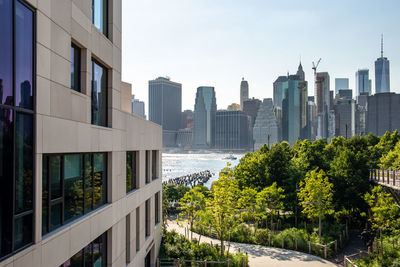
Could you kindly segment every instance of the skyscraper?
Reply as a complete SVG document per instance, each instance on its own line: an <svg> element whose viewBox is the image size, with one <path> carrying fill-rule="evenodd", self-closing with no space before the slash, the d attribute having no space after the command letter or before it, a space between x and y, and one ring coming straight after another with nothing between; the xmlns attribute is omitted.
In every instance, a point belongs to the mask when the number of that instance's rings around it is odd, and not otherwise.
<svg viewBox="0 0 400 267"><path fill-rule="evenodd" d="M198 148L210 148L214 146L215 136L216 114L217 107L216 103L215 92L214 87L204 86L197 88L196 98L195 102L194 113L194 119L193 142L193 147Z"/></svg>
<svg viewBox="0 0 400 267"><path fill-rule="evenodd" d="M258 112L253 129L254 150L258 150L259 148L265 144L272 145L275 143L279 142L278 129L278 125L276 117L274 110L274 106L271 97L263 100L258 111Z"/></svg>
<svg viewBox="0 0 400 267"><path fill-rule="evenodd" d="M154 80L149 81L149 120L154 122L163 126L163 130L168 130L177 131L180 127L181 122L182 92L182 84L170 81L170 78L159 77Z"/></svg>
<svg viewBox="0 0 400 267"><path fill-rule="evenodd" d="M215 142L215 148L219 149L228 150L232 150L236 149L243 150L248 150L250 138L249 137L250 117L246 115L243 111L233 111L221 110L216 112Z"/></svg>
<svg viewBox="0 0 400 267"><path fill-rule="evenodd" d="M382 35L381 42L381 57L379 58L375 61L375 93L385 93L390 92L390 77L389 60L385 57L383 57L383 37Z"/></svg>
<svg viewBox="0 0 400 267"><path fill-rule="evenodd" d="M273 84L273 101L275 108L282 108L282 101L284 97L283 83L287 81L289 77L285 76L279 76L275 81Z"/></svg>
<svg viewBox="0 0 400 267"><path fill-rule="evenodd" d="M371 95L370 81L369 78L369 70L367 69L360 69L356 72L355 77L356 75L356 97L358 97L360 95Z"/></svg>
<svg viewBox="0 0 400 267"><path fill-rule="evenodd" d="M324 138L328 138L329 134L329 122L330 100L330 80L328 72L320 72L316 73L315 84L315 89L314 96L315 94L316 114L316 124L317 126L316 139Z"/></svg>
<svg viewBox="0 0 400 267"><path fill-rule="evenodd" d="M243 77L240 86L240 106L243 111L243 102L249 98L249 87L248 82L244 80L244 78Z"/></svg>
<svg viewBox="0 0 400 267"><path fill-rule="evenodd" d="M345 90L349 88L349 79L347 78L335 78L335 97L339 92L339 90Z"/></svg>
<svg viewBox="0 0 400 267"><path fill-rule="evenodd" d="M390 93L381 93L368 97L367 122L366 120L366 132L381 136L387 131L391 132L395 130L400 130L400 116L398 115L400 112L400 94Z"/></svg>
<svg viewBox="0 0 400 267"><path fill-rule="evenodd" d="M245 114L251 117L251 128L253 127L261 102L259 99L253 98L251 99L246 100L243 102L243 106L242 109Z"/></svg>

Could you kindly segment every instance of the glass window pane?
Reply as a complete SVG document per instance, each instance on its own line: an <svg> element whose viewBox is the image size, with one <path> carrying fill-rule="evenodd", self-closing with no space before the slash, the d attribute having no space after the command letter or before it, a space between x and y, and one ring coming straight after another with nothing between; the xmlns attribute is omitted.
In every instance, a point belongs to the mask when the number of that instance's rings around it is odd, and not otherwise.
<svg viewBox="0 0 400 267"><path fill-rule="evenodd" d="M16 120L15 147L15 168L16 166L15 175L15 212L17 213L32 209L33 195L33 115L21 113L17 113Z"/></svg>
<svg viewBox="0 0 400 267"><path fill-rule="evenodd" d="M91 106L91 120L92 124L102 126L107 126L107 70L96 62L92 61L92 86L91 99L92 99Z"/></svg>
<svg viewBox="0 0 400 267"><path fill-rule="evenodd" d="M53 230L60 226L62 222L62 203L58 203L51 206L50 211L51 209L50 227L51 229L49 230Z"/></svg>
<svg viewBox="0 0 400 267"><path fill-rule="evenodd" d="M33 215L29 214L15 220L14 223L14 249L17 249L22 247L32 242L33 240Z"/></svg>
<svg viewBox="0 0 400 267"><path fill-rule="evenodd" d="M146 165L145 168L145 175L146 183L149 183L150 181L149 175L150 173L149 169L151 167L149 166L150 164L149 159L150 161L150 151L146 150L145 165Z"/></svg>
<svg viewBox="0 0 400 267"><path fill-rule="evenodd" d="M92 23L105 35L107 35L107 0L93 0L92 3Z"/></svg>
<svg viewBox="0 0 400 267"><path fill-rule="evenodd" d="M55 199L60 197L62 196L62 192L61 187L62 187L61 174L61 156L49 156L50 171L51 199Z"/></svg>
<svg viewBox="0 0 400 267"><path fill-rule="evenodd" d="M13 169L9 166L13 166L13 127L14 127L12 111L9 109L0 108L0 186L0 257L11 253L12 231L13 212L11 200L13 199Z"/></svg>
<svg viewBox="0 0 400 267"><path fill-rule="evenodd" d="M96 267L100 267L105 266L106 260L106 233L105 233L93 241L93 266Z"/></svg>
<svg viewBox="0 0 400 267"><path fill-rule="evenodd" d="M48 188L48 163L49 157L47 156L43 156L42 163L42 234L44 234L48 232L48 203L49 199Z"/></svg>
<svg viewBox="0 0 400 267"><path fill-rule="evenodd" d="M94 202L93 206L96 207L101 204L105 203L105 191L104 187L106 179L106 155L103 153L97 153L93 155L94 159Z"/></svg>
<svg viewBox="0 0 400 267"><path fill-rule="evenodd" d="M5 0L0 2L0 23L1 27L0 42L0 99L0 104L13 105L12 91L12 26L12 0ZM1 254L1 248L0 250L0 256Z"/></svg>
<svg viewBox="0 0 400 267"><path fill-rule="evenodd" d="M65 222L70 219L83 213L83 190L82 155L80 154L71 154L67 155L64 155L64 217Z"/></svg>
<svg viewBox="0 0 400 267"><path fill-rule="evenodd" d="M85 154L84 156L85 176L85 181L84 179L85 185L85 212L87 212L93 209L93 178L92 171L93 173L92 162L92 154Z"/></svg>
<svg viewBox="0 0 400 267"><path fill-rule="evenodd" d="M72 257L71 257L70 261L70 265L68 266L73 267L82 267L84 266L83 261L83 251L80 251L77 253Z"/></svg>
<svg viewBox="0 0 400 267"><path fill-rule="evenodd" d="M14 35L15 41L15 90L16 94L15 105L24 108L33 109L33 89L32 91L33 63L33 12L18 1L15 1L15 31Z"/></svg>
<svg viewBox="0 0 400 267"><path fill-rule="evenodd" d="M72 44L71 47L71 89L72 89L76 91L80 91L80 48Z"/></svg>
<svg viewBox="0 0 400 267"><path fill-rule="evenodd" d="M92 263L92 243L91 243L83 249L84 253L84 259L85 267L88 266L93 266Z"/></svg>
<svg viewBox="0 0 400 267"><path fill-rule="evenodd" d="M154 179L158 178L157 175L156 171L157 161L157 152L158 151L154 150L152 152L152 179Z"/></svg>
<svg viewBox="0 0 400 267"><path fill-rule="evenodd" d="M132 171L133 173L132 166L132 156L133 152L126 152L126 190L127 192L133 189L132 182Z"/></svg>

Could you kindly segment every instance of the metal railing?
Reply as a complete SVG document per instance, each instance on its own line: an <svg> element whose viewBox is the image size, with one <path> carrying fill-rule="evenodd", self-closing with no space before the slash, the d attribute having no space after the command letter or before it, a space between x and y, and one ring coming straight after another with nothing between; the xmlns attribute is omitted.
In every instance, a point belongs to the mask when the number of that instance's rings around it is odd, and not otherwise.
<svg viewBox="0 0 400 267"><path fill-rule="evenodd" d="M370 179L371 181L375 181L376 183L391 187L398 189L400 189L400 170L395 170L377 169L374 169L370 170Z"/></svg>

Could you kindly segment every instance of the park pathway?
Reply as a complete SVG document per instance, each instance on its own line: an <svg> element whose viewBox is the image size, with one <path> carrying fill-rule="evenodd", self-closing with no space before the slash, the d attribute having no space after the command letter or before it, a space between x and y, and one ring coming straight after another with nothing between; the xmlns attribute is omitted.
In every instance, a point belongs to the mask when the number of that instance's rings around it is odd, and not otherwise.
<svg viewBox="0 0 400 267"><path fill-rule="evenodd" d="M263 246L259 245L230 242L230 252L238 252L239 250L244 253L248 252L250 267L270 267L268 266L277 267L315 267L322 266L330 267L338 266L333 263L313 255L295 251L277 248ZM174 230L183 235L185 234L184 228L178 225L176 221L168 221L167 229L170 231ZM214 244L219 243L219 240L212 238L201 236L200 241ZM193 238L199 239L199 235L193 232ZM225 245L228 246L229 242ZM180 225L184 224L180 222Z"/></svg>

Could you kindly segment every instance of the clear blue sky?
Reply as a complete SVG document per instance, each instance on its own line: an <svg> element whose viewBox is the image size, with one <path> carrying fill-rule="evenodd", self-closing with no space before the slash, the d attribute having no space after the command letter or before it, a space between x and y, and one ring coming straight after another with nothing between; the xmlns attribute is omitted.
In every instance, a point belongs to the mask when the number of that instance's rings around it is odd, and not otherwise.
<svg viewBox="0 0 400 267"><path fill-rule="evenodd" d="M372 0L338 0L332 1L310 0L305 1L241 0L122 0L122 79L133 84L133 92L137 98L145 101L147 115L148 81L159 76L169 76L173 81L182 83L182 109L193 109L197 86L208 85L216 88L218 110L225 108L228 104L239 101L239 87L242 76L249 81L249 97L263 98L272 97L272 83L280 75L296 72L300 57L309 83L308 90L309 96L314 94L312 62L322 58L318 71L328 71L331 78L331 90L334 89L334 78L345 77L350 78L350 88L355 89L355 72L360 68L369 68L374 91L374 62L380 55L380 34L384 33L384 54L390 61L391 91L400 92L400 1Z"/></svg>

